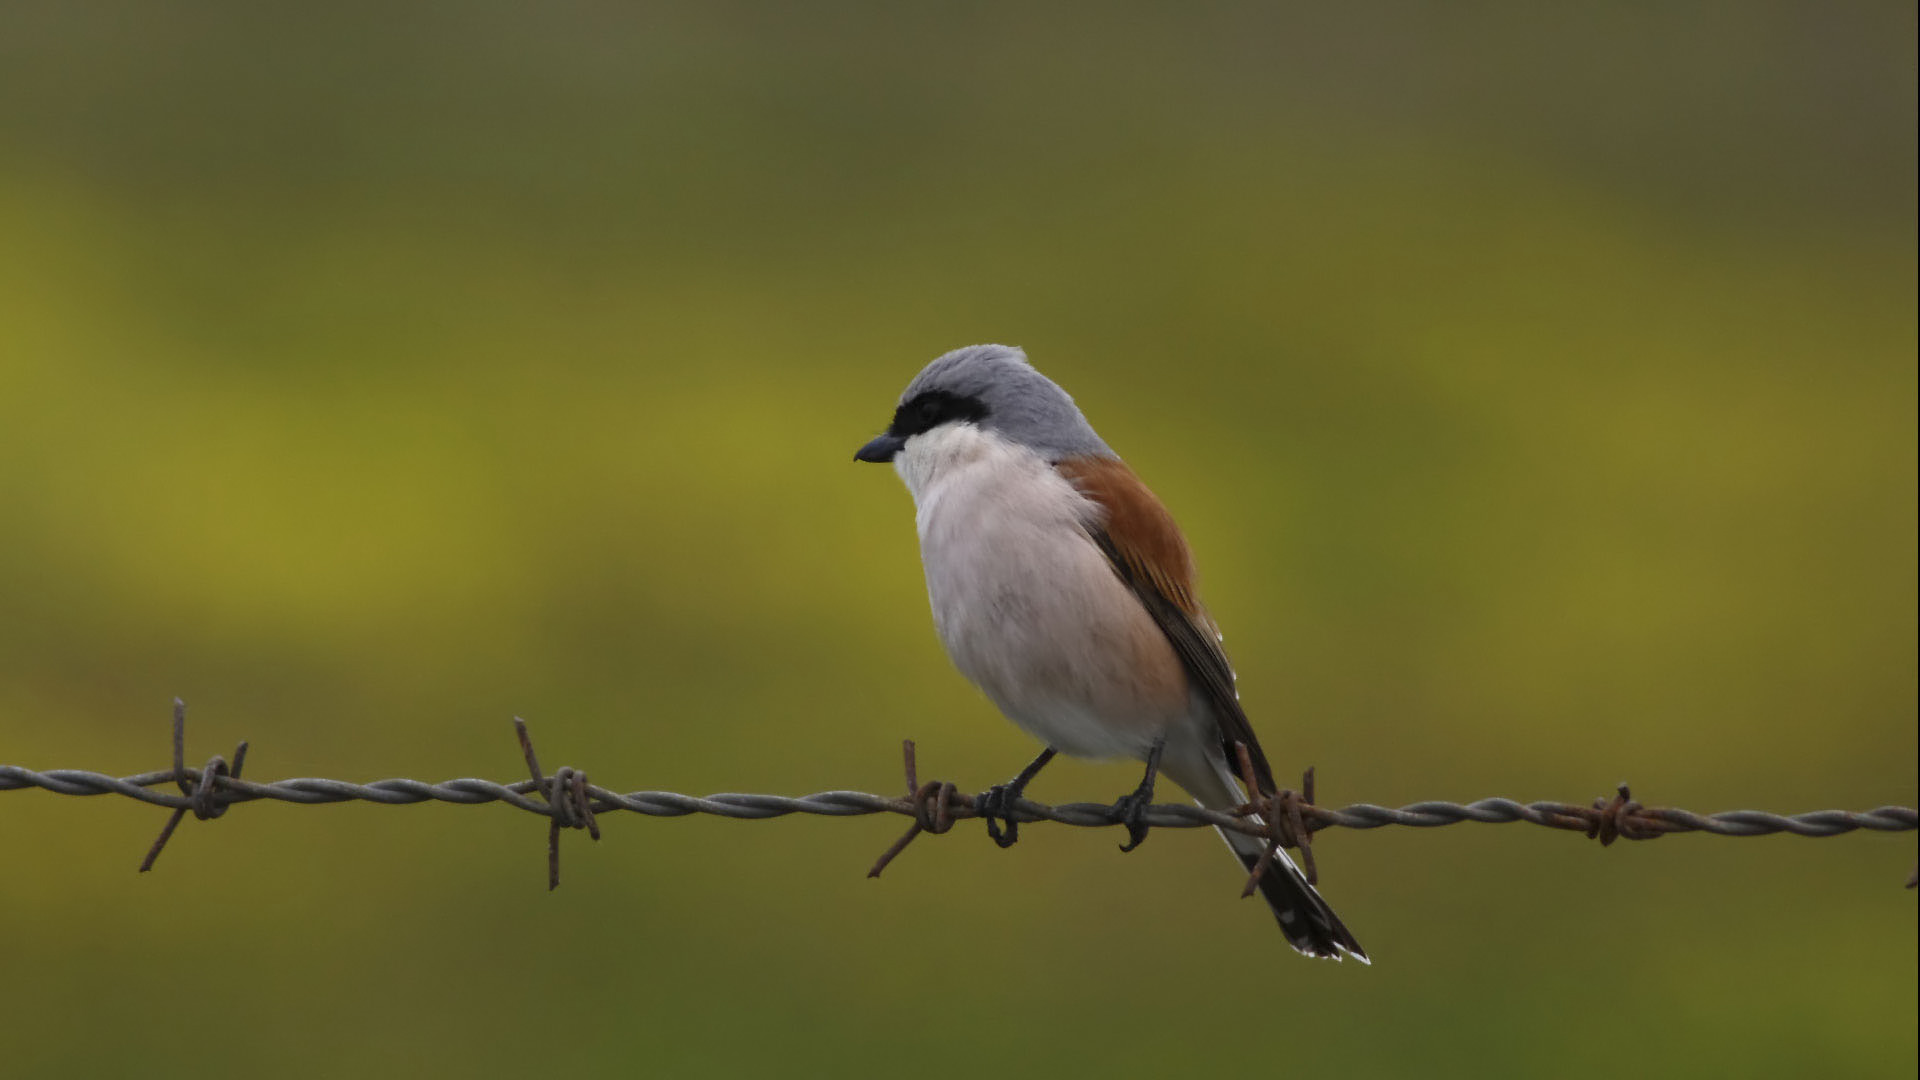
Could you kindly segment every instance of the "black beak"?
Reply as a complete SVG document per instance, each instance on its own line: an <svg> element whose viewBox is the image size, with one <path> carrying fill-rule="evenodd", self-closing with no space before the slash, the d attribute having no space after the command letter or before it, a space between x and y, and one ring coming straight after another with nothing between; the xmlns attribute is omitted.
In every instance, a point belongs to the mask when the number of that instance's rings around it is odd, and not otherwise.
<svg viewBox="0 0 1920 1080"><path fill-rule="evenodd" d="M891 462L905 444L906 438L888 433L876 437L857 450L853 460L867 462L882 463Z"/></svg>

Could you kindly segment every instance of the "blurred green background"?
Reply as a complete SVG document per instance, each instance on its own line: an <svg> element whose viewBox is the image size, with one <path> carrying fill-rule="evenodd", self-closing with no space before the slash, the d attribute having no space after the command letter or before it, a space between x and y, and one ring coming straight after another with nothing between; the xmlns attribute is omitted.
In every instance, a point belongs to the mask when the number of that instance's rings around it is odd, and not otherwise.
<svg viewBox="0 0 1920 1080"><path fill-rule="evenodd" d="M129 773L165 767L169 698L191 703L190 760L251 740L253 777L518 777L510 716L528 716L544 759L625 791L895 791L900 738L919 739L923 771L975 790L1012 774L1035 750L948 667L926 616L908 497L889 473L849 461L921 363L957 344L1015 342L1064 385L1186 524L1252 713L1281 772L1319 766L1322 802L1591 798L1628 779L1644 800L1705 810L1859 808L1916 801L1915 6L1806 2L1664 5L1023 5L8 3L0 31L0 762ZM504 808L252 805L182 830L150 876L132 870L165 814L127 801L0 794L0 1047L16 1075L495 1074L550 1069L670 1076L849 1075L1912 1076L1917 1064L1912 837L1678 839L1609 848L1523 826L1323 834L1323 888L1378 959L1371 969L1291 955L1213 837L1167 831L1124 858L1113 835L1041 826L1004 854L969 827L918 843L877 883L861 876L900 820L608 818L600 845L569 835L563 888L545 892L541 823ZM1045 801L1109 800L1136 782L1134 767L1070 763L1035 786Z"/></svg>

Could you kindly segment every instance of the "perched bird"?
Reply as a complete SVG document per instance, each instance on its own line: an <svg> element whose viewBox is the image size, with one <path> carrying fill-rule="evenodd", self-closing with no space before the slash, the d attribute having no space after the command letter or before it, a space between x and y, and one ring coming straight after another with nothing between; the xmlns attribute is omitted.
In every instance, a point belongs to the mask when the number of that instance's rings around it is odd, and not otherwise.
<svg viewBox="0 0 1920 1080"><path fill-rule="evenodd" d="M979 345L951 351L928 364L903 391L888 429L855 452L858 462L891 462L913 496L924 571L936 630L953 662L1011 721L1043 743L1044 751L1014 779L984 795L989 831L1003 847L1014 842L1016 825L1009 816L1004 836L995 823L1055 752L1094 759L1135 758L1147 763L1145 778L1114 809L1131 833L1127 851L1142 841L1156 773L1165 773L1206 808L1226 811L1246 802L1235 778L1238 743L1245 746L1263 795L1277 791L1270 768L1241 707L1218 631L1198 600L1190 548L1162 503L1094 431L1068 394L1009 346ZM1309 956L1367 960L1366 952L1284 852L1276 852L1258 884L1290 946ZM1223 830L1222 835L1250 873L1264 854L1263 840Z"/></svg>

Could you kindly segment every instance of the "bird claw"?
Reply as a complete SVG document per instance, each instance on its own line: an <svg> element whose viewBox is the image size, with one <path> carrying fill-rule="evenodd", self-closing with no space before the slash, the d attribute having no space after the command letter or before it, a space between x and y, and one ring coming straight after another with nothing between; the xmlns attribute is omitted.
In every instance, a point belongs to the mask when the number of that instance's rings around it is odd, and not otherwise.
<svg viewBox="0 0 1920 1080"><path fill-rule="evenodd" d="M1146 757L1146 769L1142 781L1134 791L1116 801L1110 811L1112 822L1126 826L1130 840L1119 847L1122 852L1129 852L1141 846L1150 830L1145 820L1145 813L1152 800L1165 742L1164 737L1155 741Z"/></svg>
<svg viewBox="0 0 1920 1080"><path fill-rule="evenodd" d="M1026 786L1057 753L1052 747L1047 747L1012 780L1004 784L996 785L974 799L976 813L985 819L988 835L1002 850L1011 847L1018 840L1018 822L1012 815L1012 808L1023 796ZM1005 819L1005 830L1001 829L998 819Z"/></svg>
<svg viewBox="0 0 1920 1080"><path fill-rule="evenodd" d="M1140 846L1147 837L1150 828L1145 819L1145 811L1151 803L1152 793L1151 788L1142 788L1117 800L1110 811L1113 822L1126 827L1130 841L1119 846L1122 852L1129 852Z"/></svg>

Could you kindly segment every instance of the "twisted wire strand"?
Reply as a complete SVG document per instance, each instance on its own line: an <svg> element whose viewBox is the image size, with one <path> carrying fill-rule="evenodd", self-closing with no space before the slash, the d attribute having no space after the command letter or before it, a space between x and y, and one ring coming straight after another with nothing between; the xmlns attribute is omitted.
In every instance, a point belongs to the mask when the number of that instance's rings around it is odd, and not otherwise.
<svg viewBox="0 0 1920 1080"><path fill-rule="evenodd" d="M554 817L557 809L542 797L543 785L528 779L509 784L469 778L433 783L401 778L359 783L320 778L293 778L263 783L217 774L212 777L213 798L221 806L265 800L307 805L356 801L395 805L434 801L466 805L498 802L541 816ZM720 793L699 797L664 791L616 792L590 783L584 787L594 814L624 810L658 818L702 814L754 821L797 814L840 817L890 813L914 817L919 811L911 798L836 789L797 797L746 793ZM1787 815L1745 809L1708 814L1627 803L1617 815L1621 837L1642 838L1685 831L1744 837L1785 832L1808 837L1828 837L1860 830L1894 832L1920 829L1920 813L1911 807L1883 806L1863 811L1823 810ZM1337 809L1309 805L1300 807L1309 828L1373 829L1393 825L1425 829L1468 822L1497 823L1525 822L1573 831L1589 831L1608 807L1554 802L1523 803L1507 798L1487 798L1464 804L1434 800L1392 808L1361 802ZM117 777L80 769L36 770L0 764L0 791L36 788L70 796L117 795L177 810L195 809L196 797L155 788L170 783L200 784L204 770L193 767ZM1157 804L1145 809L1145 823L1158 828L1218 827L1261 836L1262 827L1242 816L1181 804ZM1023 824L1044 821L1079 827L1114 826L1112 806L1094 803L1044 804L1022 799L1008 809ZM953 795L947 812L958 819L978 816L969 795Z"/></svg>
<svg viewBox="0 0 1920 1080"><path fill-rule="evenodd" d="M549 773L541 767L524 720L513 721L530 779L510 784L467 778L433 784L401 777L362 784L323 778L295 778L263 783L241 779L249 744L239 743L230 762L217 754L198 770L185 764L186 703L175 698L172 715L172 769L120 777L76 769L40 771L0 764L0 791L37 788L69 796L119 795L173 811L139 867L149 871L189 810L201 821L221 817L233 805L265 799L304 805L357 801L394 805L435 801L467 805L497 802L548 818L547 861L549 889L560 883L560 833L578 828L599 840L598 814L621 810L662 818L704 814L740 819L764 819L799 813L838 817L890 813L913 819L906 833L883 853L867 873L874 878L922 832L945 833L959 819L986 816L981 801L944 782L919 783L914 743L902 743L906 794L893 798L857 791L828 791L797 797L726 792L702 797L659 791L616 792L589 783L585 773L565 765ZM1521 821L1584 833L1606 845L1619 838L1651 839L1670 832L1698 831L1743 836L1788 832L1804 836L1831 836L1859 829L1897 831L1920 828L1920 817L1913 808L1886 806L1859 813L1831 810L1784 816L1749 809L1706 815L1676 809L1642 807L1622 783L1614 798L1585 805L1488 798L1466 805L1432 800L1395 809L1363 803L1333 810L1314 805L1313 769L1303 775L1303 790L1258 795L1254 802L1224 813L1181 804L1156 804L1131 817L1106 804L1076 803L1051 806L1020 798L993 812L1009 824L1047 821L1076 826L1218 827L1262 839L1272 849L1297 847L1309 883L1318 880L1310 841L1315 830L1336 826L1366 830L1390 825L1434 827L1470 821L1498 823ZM1245 748L1241 747L1243 778L1250 793L1256 786ZM1250 893L1265 861L1264 856L1245 886ZM1919 868L1906 882L1911 889L1920 881ZM154 789L169 782L179 794Z"/></svg>

